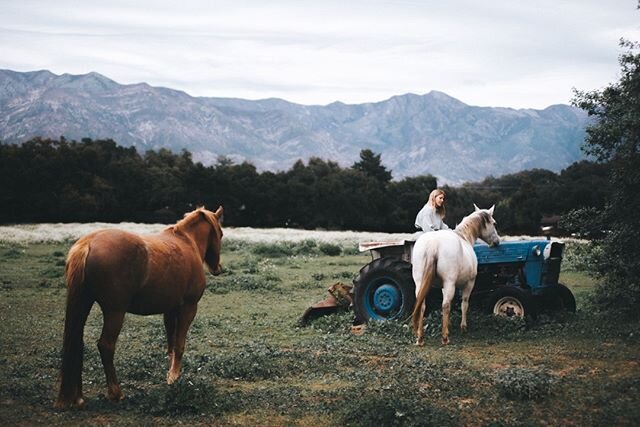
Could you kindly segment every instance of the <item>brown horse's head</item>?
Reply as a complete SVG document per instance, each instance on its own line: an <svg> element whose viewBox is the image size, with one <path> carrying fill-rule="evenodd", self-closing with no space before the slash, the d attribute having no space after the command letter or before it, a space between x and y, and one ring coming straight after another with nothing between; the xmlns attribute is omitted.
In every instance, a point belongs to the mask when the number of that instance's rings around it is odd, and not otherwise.
<svg viewBox="0 0 640 427"><path fill-rule="evenodd" d="M222 273L222 266L220 260L221 244L221 240L223 236L221 225L223 214L223 207L219 206L215 213L204 209L201 211L207 221L211 226L211 230L209 234L208 244L205 254L204 260L210 272L215 275Z"/></svg>

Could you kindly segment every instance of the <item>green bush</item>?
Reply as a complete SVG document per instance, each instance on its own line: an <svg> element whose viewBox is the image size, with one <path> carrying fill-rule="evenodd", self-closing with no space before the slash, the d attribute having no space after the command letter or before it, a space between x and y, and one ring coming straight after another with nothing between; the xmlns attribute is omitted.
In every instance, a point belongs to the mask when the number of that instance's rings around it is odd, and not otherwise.
<svg viewBox="0 0 640 427"><path fill-rule="evenodd" d="M207 289L214 294L225 294L231 291L261 291L277 289L276 281L270 276L266 277L250 275L242 275L238 276L233 276L217 278L208 282Z"/></svg>
<svg viewBox="0 0 640 427"><path fill-rule="evenodd" d="M390 383L375 387L370 384L355 388L353 397L342 404L338 413L342 425L352 426L429 426L433 425L444 426L457 424L450 414L422 398L418 385L414 383L401 383L392 379Z"/></svg>
<svg viewBox="0 0 640 427"><path fill-rule="evenodd" d="M213 415L219 415L234 409L238 406L232 396L224 395L216 390L214 385L204 380L195 380L183 375L177 382L169 386L155 389L143 396L132 396L129 400L137 403L137 408L149 414L164 416L196 416L204 414Z"/></svg>
<svg viewBox="0 0 640 427"><path fill-rule="evenodd" d="M263 257L274 258L304 255L318 255L319 251L318 245L315 240L308 239L298 242L286 242L264 243L258 243L252 247L251 252L256 255Z"/></svg>
<svg viewBox="0 0 640 427"><path fill-rule="evenodd" d="M407 322L395 321L370 321L367 326L366 334L383 336L389 338L394 338L399 341L405 343L411 343L414 339L414 335L410 326Z"/></svg>
<svg viewBox="0 0 640 427"><path fill-rule="evenodd" d="M509 399L518 400L531 400L540 401L551 394L554 382L554 378L545 370L537 368L531 368L512 367L499 371L495 378L495 383L503 395Z"/></svg>
<svg viewBox="0 0 640 427"><path fill-rule="evenodd" d="M336 314L319 317L311 322L311 326L315 329L330 333L348 333L353 322L353 313L345 310Z"/></svg>
<svg viewBox="0 0 640 427"><path fill-rule="evenodd" d="M222 245L223 255L225 251L232 252L240 252L245 251L249 249L250 245L248 241L242 240L228 239L224 238Z"/></svg>
<svg viewBox="0 0 640 427"><path fill-rule="evenodd" d="M344 248L342 249L342 253L345 255L359 255L360 253L360 252L357 246L350 246L346 248Z"/></svg>
<svg viewBox="0 0 640 427"><path fill-rule="evenodd" d="M566 271L592 271L597 258L603 249L600 244L593 242L582 243L576 242L568 242L565 247L562 262L562 269Z"/></svg>
<svg viewBox="0 0 640 427"><path fill-rule="evenodd" d="M26 251L25 249L21 249L13 246L11 246L4 252L3 257L9 259L15 259L19 258L24 255L25 255Z"/></svg>
<svg viewBox="0 0 640 427"><path fill-rule="evenodd" d="M219 377L229 379L262 380L277 377L281 374L281 367L279 360L282 356L281 351L273 349L263 344L257 343L250 343L245 349L236 353L215 356L209 363L207 368L210 372Z"/></svg>
<svg viewBox="0 0 640 427"><path fill-rule="evenodd" d="M252 253L260 256L274 258L279 257L283 257L292 256L294 253L290 245L286 243L282 242L276 243L260 243L256 245L252 248Z"/></svg>
<svg viewBox="0 0 640 427"><path fill-rule="evenodd" d="M319 247L320 252L328 256L338 256L342 253L342 249L339 245L327 243L322 243Z"/></svg>

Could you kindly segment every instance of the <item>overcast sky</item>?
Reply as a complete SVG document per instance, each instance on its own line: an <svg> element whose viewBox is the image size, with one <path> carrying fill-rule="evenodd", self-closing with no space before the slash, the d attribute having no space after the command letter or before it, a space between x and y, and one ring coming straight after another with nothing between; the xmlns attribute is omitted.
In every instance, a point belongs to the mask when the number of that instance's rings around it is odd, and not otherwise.
<svg viewBox="0 0 640 427"><path fill-rule="evenodd" d="M583 90L599 89L618 79L619 37L640 41L640 11L636 10L637 0L449 0L301 0L253 1L183 0L117 0L0 0L0 68L21 71L47 69L57 74L83 74L94 70L122 84L145 82L184 91L194 96L229 97L256 99L275 97L302 104L378 102L403 93L425 94L432 90L442 91L470 105L522 108L540 108L570 101L573 87Z"/></svg>

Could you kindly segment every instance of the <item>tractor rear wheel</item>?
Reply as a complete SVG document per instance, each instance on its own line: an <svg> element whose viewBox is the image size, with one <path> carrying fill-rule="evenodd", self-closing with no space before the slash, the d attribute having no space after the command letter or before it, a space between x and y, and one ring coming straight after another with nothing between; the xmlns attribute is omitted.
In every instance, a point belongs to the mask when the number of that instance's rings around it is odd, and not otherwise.
<svg viewBox="0 0 640 427"><path fill-rule="evenodd" d="M553 294L554 302L553 306L558 310L567 312L571 313L575 313L576 309L576 302L574 296L567 286L559 283L554 288Z"/></svg>
<svg viewBox="0 0 640 427"><path fill-rule="evenodd" d="M385 257L374 260L362 268L354 281L354 306L356 317L356 323L364 323L370 320L404 320L411 315L415 302L415 286L413 281L411 264L394 257Z"/></svg>
<svg viewBox="0 0 640 427"><path fill-rule="evenodd" d="M564 310L568 312L575 313L576 311L576 302L575 298L573 294L569 288L564 285L559 283L559 294L562 301Z"/></svg>

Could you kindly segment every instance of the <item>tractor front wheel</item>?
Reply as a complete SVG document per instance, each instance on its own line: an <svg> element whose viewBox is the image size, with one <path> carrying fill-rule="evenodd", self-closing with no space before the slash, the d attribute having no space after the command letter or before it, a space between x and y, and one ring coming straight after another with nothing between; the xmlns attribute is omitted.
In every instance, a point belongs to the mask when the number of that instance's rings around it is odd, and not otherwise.
<svg viewBox="0 0 640 427"><path fill-rule="evenodd" d="M415 302L415 288L411 271L411 264L394 257L385 257L374 260L362 268L354 281L354 307L356 315L356 323L364 323L370 320L404 320L411 315Z"/></svg>
<svg viewBox="0 0 640 427"><path fill-rule="evenodd" d="M496 290L490 298L489 309L495 315L509 318L513 318L517 317L523 319L527 317L534 318L536 313L530 295L521 289L509 286L505 286Z"/></svg>

